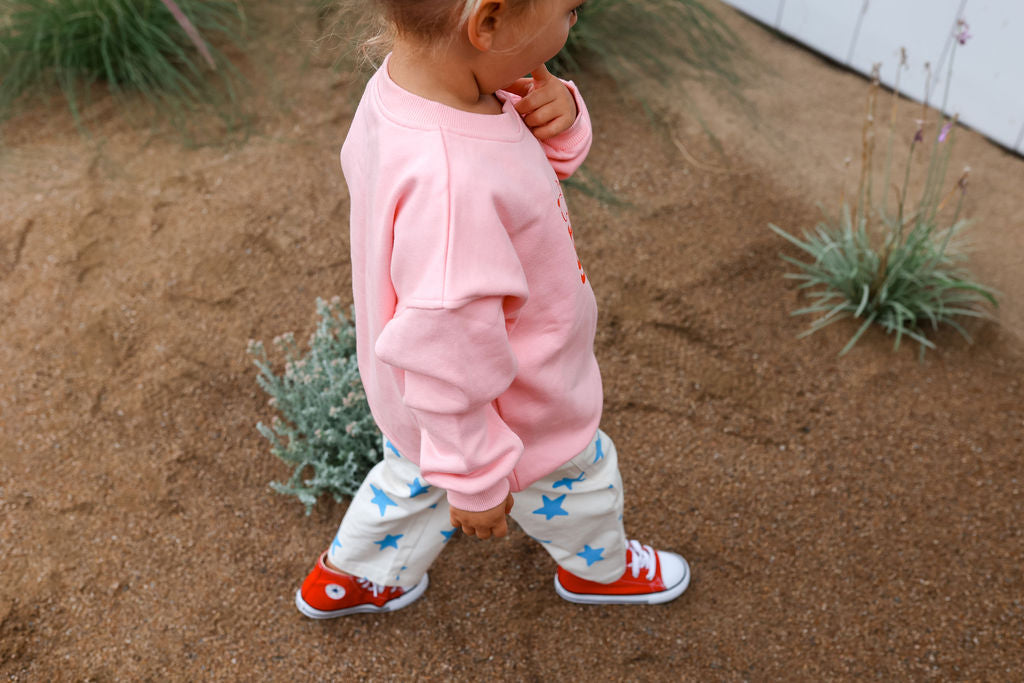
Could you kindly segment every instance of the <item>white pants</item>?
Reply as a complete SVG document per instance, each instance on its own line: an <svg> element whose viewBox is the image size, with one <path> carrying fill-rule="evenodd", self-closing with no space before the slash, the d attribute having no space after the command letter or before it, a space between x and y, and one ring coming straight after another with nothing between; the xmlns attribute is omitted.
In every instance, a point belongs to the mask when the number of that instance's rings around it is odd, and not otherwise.
<svg viewBox="0 0 1024 683"><path fill-rule="evenodd" d="M329 550L329 562L347 572L380 584L409 586L417 583L457 529L451 526L445 490L425 484L419 467L399 454L390 442L384 441L384 459L370 471L352 501ZM593 442L559 469L520 492L513 493L514 507L510 515L528 535L540 542L559 565L577 576L605 584L617 580L625 571L626 541L622 523L623 493L615 446L609 437L599 430Z"/></svg>

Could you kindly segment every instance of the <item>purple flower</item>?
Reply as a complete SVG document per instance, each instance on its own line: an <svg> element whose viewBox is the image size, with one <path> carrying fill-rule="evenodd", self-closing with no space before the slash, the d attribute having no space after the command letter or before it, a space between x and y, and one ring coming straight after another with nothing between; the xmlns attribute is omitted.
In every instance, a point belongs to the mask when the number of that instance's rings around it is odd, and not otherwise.
<svg viewBox="0 0 1024 683"><path fill-rule="evenodd" d="M945 123L940 131L938 138L938 142L944 142L948 136L954 123L950 120Z"/></svg>
<svg viewBox="0 0 1024 683"><path fill-rule="evenodd" d="M968 39L972 37L968 30L969 28L967 23L963 20L958 20L957 24L959 30L955 33L955 37L960 45L965 45Z"/></svg>

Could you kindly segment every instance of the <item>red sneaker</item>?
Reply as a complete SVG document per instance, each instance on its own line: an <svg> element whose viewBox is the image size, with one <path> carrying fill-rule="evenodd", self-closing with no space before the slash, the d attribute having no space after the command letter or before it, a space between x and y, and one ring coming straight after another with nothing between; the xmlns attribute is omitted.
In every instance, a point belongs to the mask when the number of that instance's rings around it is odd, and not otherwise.
<svg viewBox="0 0 1024 683"><path fill-rule="evenodd" d="M683 593L689 585L690 577L689 565L681 555L665 551L656 551L650 546L631 540L627 549L627 568L621 578L611 584L603 584L583 579L559 567L555 579L555 589L559 596L571 602L586 604L655 604L671 601Z"/></svg>
<svg viewBox="0 0 1024 683"><path fill-rule="evenodd" d="M324 619L357 613L394 611L410 604L420 597L429 585L426 573L417 585L411 588L381 585L367 579L339 573L326 566L325 561L327 553L325 551L318 560L317 564L304 581L300 589L296 592L295 601L297 607L305 616L315 619Z"/></svg>

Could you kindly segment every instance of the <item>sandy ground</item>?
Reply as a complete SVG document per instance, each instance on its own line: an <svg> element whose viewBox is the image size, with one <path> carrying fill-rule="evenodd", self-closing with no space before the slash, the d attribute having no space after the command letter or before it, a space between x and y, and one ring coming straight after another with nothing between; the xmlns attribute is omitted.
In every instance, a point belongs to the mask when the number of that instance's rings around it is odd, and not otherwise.
<svg viewBox="0 0 1024 683"><path fill-rule="evenodd" d="M11 680L317 680L321 679L678 680L1014 680L1024 664L1024 594L1022 516L1024 254L1024 162L967 130L960 134L953 168L973 167L966 212L976 220L974 271L1005 293L998 323L973 324L974 346L947 330L923 362L873 331L846 358L835 358L853 324L797 340L806 322L787 315L802 302L777 254L791 251L765 226L808 227L856 178L842 160L858 156L865 83L721 7L763 67L745 93L758 109L756 124L735 104L686 85L726 154L716 155L678 90L652 91L685 154L601 79L582 80L598 135L588 166L630 204L615 208L576 191L570 195L578 246L602 308L597 350L605 378L605 429L617 442L627 491L626 522L632 536L685 553L695 572L690 590L676 602L660 607L596 608L562 603L550 587L554 567L542 549L518 531L499 543L456 539L431 571L431 588L419 603L399 613L312 623L292 606L293 592L337 526L345 504L323 503L307 518L300 503L270 492L268 482L289 475L253 427L272 415L245 352L246 340L311 330L315 296L349 295L347 199L336 156L352 111L348 77L305 55L313 18L277 19L267 41L276 75L256 87L274 93L243 146L191 150L127 123L102 100L90 113L93 141L79 135L60 103L40 104L5 125L0 177L0 671ZM898 113L906 125L918 108L904 103Z"/></svg>

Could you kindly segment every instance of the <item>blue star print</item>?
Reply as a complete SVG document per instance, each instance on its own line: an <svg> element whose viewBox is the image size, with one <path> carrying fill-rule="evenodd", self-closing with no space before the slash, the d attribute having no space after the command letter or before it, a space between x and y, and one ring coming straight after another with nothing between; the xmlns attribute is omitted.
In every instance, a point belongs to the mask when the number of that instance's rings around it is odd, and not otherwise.
<svg viewBox="0 0 1024 683"><path fill-rule="evenodd" d="M373 543L380 545L380 551L383 551L385 548L390 547L397 549L397 541L405 535L402 534L394 535L388 534L382 539Z"/></svg>
<svg viewBox="0 0 1024 683"><path fill-rule="evenodd" d="M440 532L444 538L445 543L450 540L453 535L457 530L457 528L453 528L447 531L442 530Z"/></svg>
<svg viewBox="0 0 1024 683"><path fill-rule="evenodd" d="M596 463L604 458L603 446L600 438L596 442L596 453L595 458L593 462Z"/></svg>
<svg viewBox="0 0 1024 683"><path fill-rule="evenodd" d="M583 481L585 477L585 473L581 472L579 476L575 478L564 478L554 483L552 488L557 488L561 486L565 487L571 491L573 483L579 483Z"/></svg>
<svg viewBox="0 0 1024 683"><path fill-rule="evenodd" d="M424 493L428 492L431 486L427 485L421 484L417 476L412 484L407 484L410 489L410 498L413 498Z"/></svg>
<svg viewBox="0 0 1024 683"><path fill-rule="evenodd" d="M544 503L542 507L533 511L533 514L545 515L546 520L550 521L554 516L568 516L569 513L562 508L562 503L568 494L564 494L554 499L541 495Z"/></svg>
<svg viewBox="0 0 1024 683"><path fill-rule="evenodd" d="M602 555L605 548L592 548L588 545L585 545L584 550L576 554L580 557L586 560L588 567L595 563L604 559Z"/></svg>
<svg viewBox="0 0 1024 683"><path fill-rule="evenodd" d="M336 536L331 544L331 548L337 548L341 549L342 545L340 541Z"/></svg>
<svg viewBox="0 0 1024 683"><path fill-rule="evenodd" d="M375 494L371 502L379 507L381 517L384 517L387 506L397 506L397 504L383 492L383 490L371 484L371 488Z"/></svg>
<svg viewBox="0 0 1024 683"><path fill-rule="evenodd" d="M385 440L385 447L393 452L395 456L401 458L401 455L397 449L389 440Z"/></svg>

